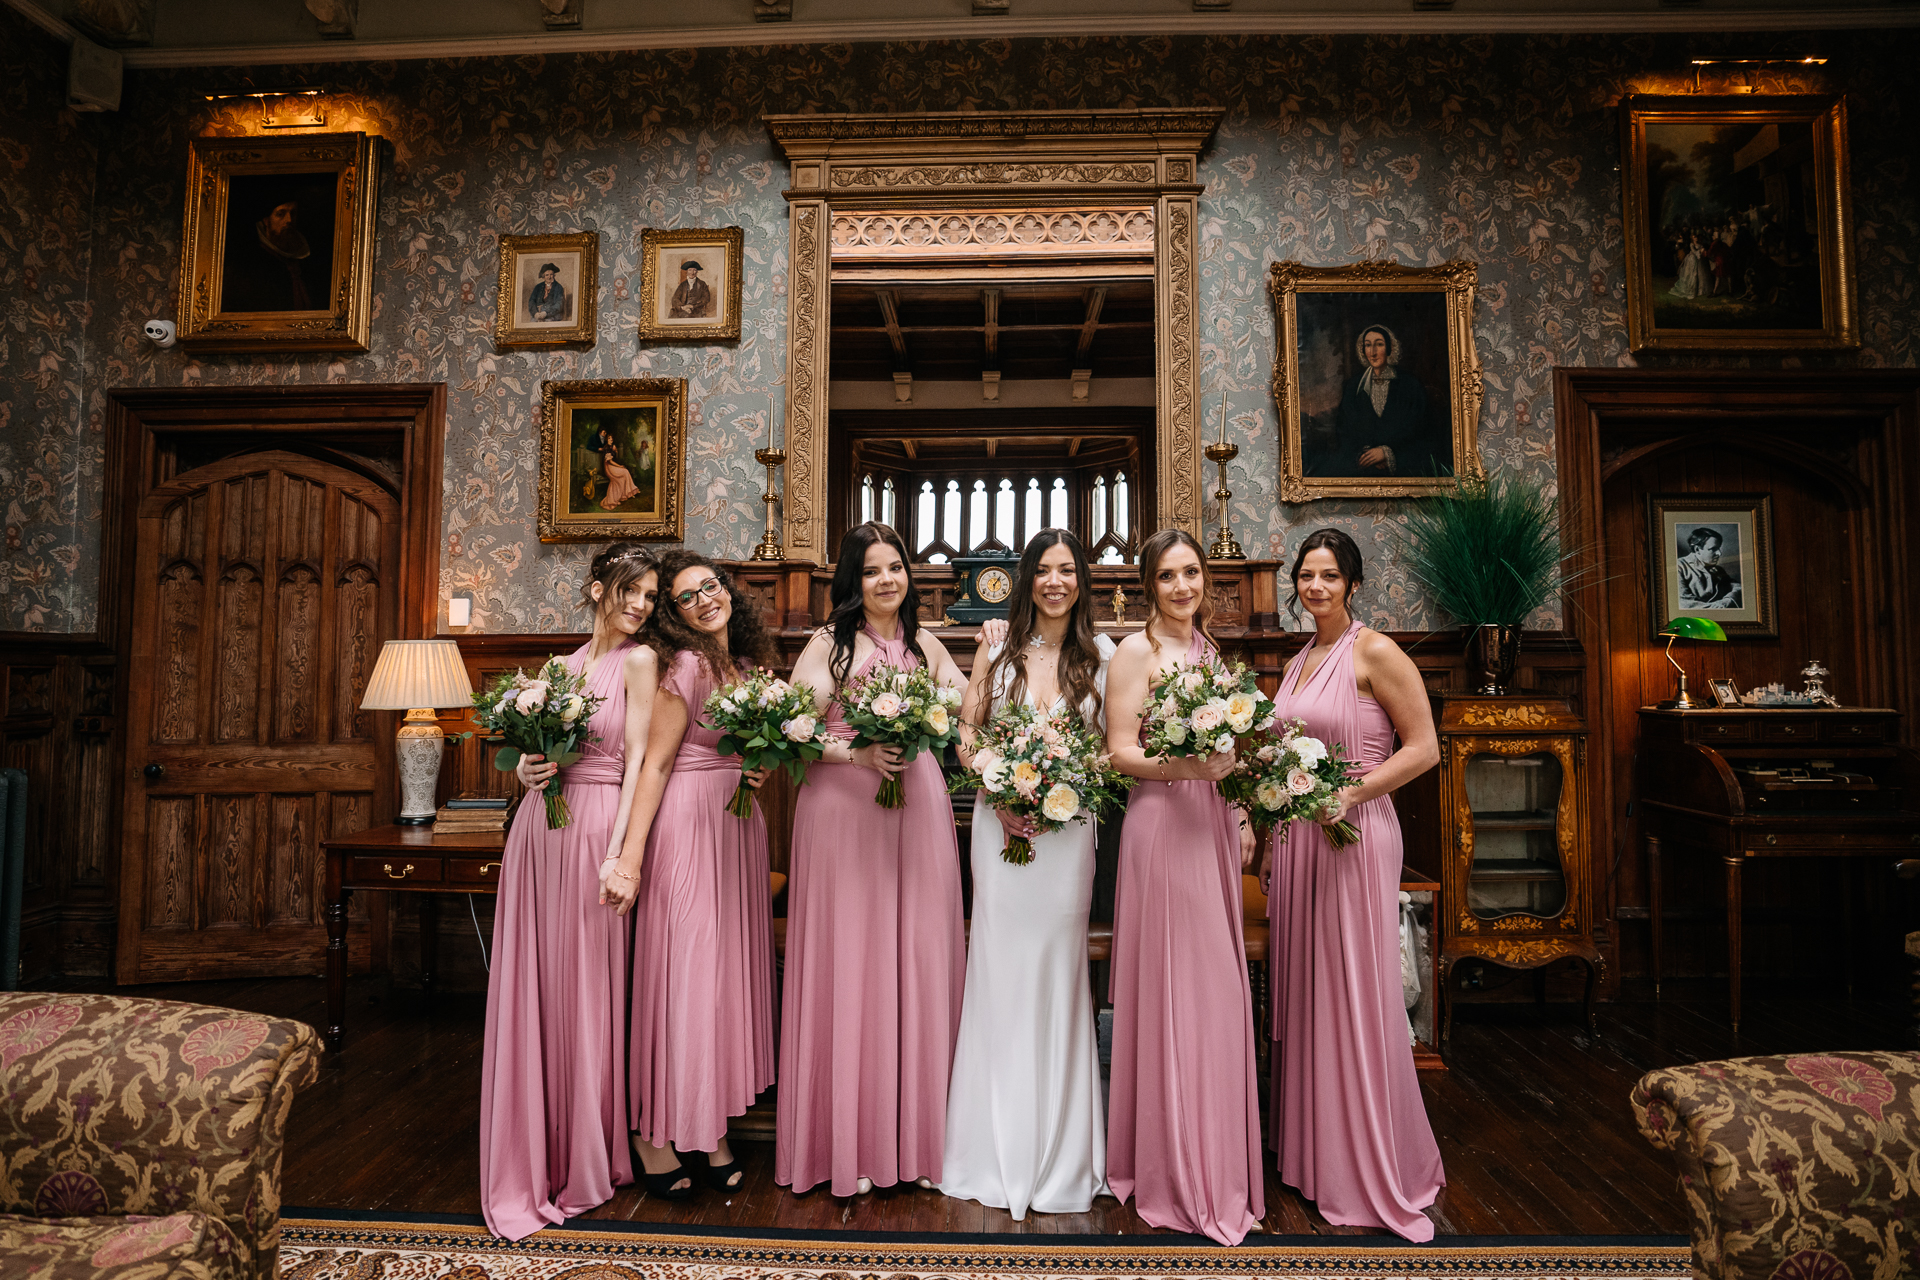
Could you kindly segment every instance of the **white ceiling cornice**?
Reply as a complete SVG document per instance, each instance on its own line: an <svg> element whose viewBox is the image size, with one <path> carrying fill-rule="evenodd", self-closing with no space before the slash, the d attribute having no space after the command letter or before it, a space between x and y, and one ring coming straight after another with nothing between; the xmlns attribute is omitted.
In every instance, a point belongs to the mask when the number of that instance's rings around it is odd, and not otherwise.
<svg viewBox="0 0 1920 1280"><path fill-rule="evenodd" d="M1569 33L1651 33L1850 30L1920 27L1920 5L1746 5L1723 7L1651 8L1625 0L1603 6L1571 4L1565 0L1441 11L1372 6L1262 8L1241 0L1242 8L1222 13L1183 12L1184 0L1164 0L1168 8L1081 6L1073 0L1023 4L1015 0L1014 15L988 18L943 15L756 23L744 21L694 26L615 25L557 34L537 30L357 40L264 41L250 44L160 44L120 49L128 68L309 64L396 59L463 58L726 46L759 49L788 45L1077 36ZM70 40L73 33L48 0L4 0L50 32Z"/></svg>

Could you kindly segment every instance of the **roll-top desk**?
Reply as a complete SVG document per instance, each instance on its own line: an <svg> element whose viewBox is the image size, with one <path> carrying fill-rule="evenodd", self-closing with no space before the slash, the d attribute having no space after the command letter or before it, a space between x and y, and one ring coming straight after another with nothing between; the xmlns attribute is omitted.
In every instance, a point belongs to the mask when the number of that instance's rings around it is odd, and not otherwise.
<svg viewBox="0 0 1920 1280"><path fill-rule="evenodd" d="M1741 1014L1742 868L1751 859L1795 857L1894 857L1920 854L1920 756L1898 742L1900 712L1873 708L1688 709L1641 709L1639 789L1649 873L1653 976L1658 994L1663 962L1663 861L1670 852L1718 857L1724 866L1731 1021L1737 1032Z"/></svg>

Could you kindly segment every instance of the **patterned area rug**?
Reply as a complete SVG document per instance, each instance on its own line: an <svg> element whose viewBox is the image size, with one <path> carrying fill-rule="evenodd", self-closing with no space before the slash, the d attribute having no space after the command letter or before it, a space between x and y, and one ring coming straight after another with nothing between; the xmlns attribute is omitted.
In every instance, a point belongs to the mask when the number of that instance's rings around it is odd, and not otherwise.
<svg viewBox="0 0 1920 1280"><path fill-rule="evenodd" d="M1508 1280L1685 1280L1690 1274L1688 1247L1640 1243L1572 1243L1551 1237L1535 1244L1523 1236L1421 1246L1358 1243L1380 1237L1350 1237L1352 1244L1300 1243L1296 1236L1225 1250L1162 1236L1121 1243L1108 1236L1095 1243L1032 1243L1036 1237L959 1237L953 1244L919 1235L900 1242L872 1236L850 1239L827 1233L669 1234L617 1226L605 1230L549 1229L515 1245L495 1239L482 1227L395 1221L348 1221L289 1218L284 1221L279 1280L842 1280L883 1276L890 1280L991 1280L998 1277L1119 1277L1186 1276L1409 1280L1495 1276Z"/></svg>

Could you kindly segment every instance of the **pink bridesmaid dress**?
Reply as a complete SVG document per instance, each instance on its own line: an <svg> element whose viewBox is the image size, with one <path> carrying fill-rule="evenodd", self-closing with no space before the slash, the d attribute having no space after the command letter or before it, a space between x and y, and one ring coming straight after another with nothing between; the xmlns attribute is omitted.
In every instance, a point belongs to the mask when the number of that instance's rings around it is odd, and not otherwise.
<svg viewBox="0 0 1920 1280"><path fill-rule="evenodd" d="M725 810L740 777L740 759L715 752L721 733L702 726L703 706L717 684L696 651L675 654L659 686L686 702L690 719L649 834L636 904L632 997L630 1101L633 1130L651 1144L671 1143L680 1151L713 1151L726 1134L729 1117L743 1114L774 1078L771 927L767 836L758 807L750 818L736 818Z"/></svg>
<svg viewBox="0 0 1920 1280"><path fill-rule="evenodd" d="M1295 822L1276 832L1269 907L1274 1034L1272 1139L1282 1179L1311 1199L1329 1223L1384 1227L1412 1241L1431 1240L1435 1226L1424 1214L1446 1181L1414 1068L1401 982L1398 895L1403 856L1402 833L1390 796L1368 801L1348 815L1361 832L1357 843L1335 850L1317 823ZM1380 765L1392 751L1394 727L1378 701L1358 696L1351 651L1362 624L1355 621L1301 688L1295 688L1308 653L1305 649L1285 669L1277 701L1279 718L1304 720L1308 733L1329 744L1341 743L1362 774Z"/></svg>
<svg viewBox="0 0 1920 1280"><path fill-rule="evenodd" d="M593 738L582 757L558 779L574 818L569 826L549 832L541 793L529 791L517 810L502 857L486 1015L481 1093L480 1168L484 1217L493 1234L515 1240L601 1205L633 1177L627 1134L626 991L630 944L629 923L598 903L598 873L616 821L624 763L625 688L622 672L632 640L601 656L588 671L587 686L604 700L589 722ZM587 662L585 645L566 660L577 671Z"/></svg>
<svg viewBox="0 0 1920 1280"><path fill-rule="evenodd" d="M1122 1202L1132 1196L1139 1217L1153 1226L1204 1234L1224 1244L1237 1244L1265 1214L1254 1031L1242 925L1242 876L1236 818L1211 782L1140 782L1131 793L1119 843L1112 963L1113 1037L1107 1166L1109 1186ZM1197 630L1186 661L1201 662L1211 648Z"/></svg>
<svg viewBox="0 0 1920 1280"><path fill-rule="evenodd" d="M874 802L880 775L859 765L814 763L800 792L794 817L774 1178L797 1193L830 1180L833 1195L852 1196L862 1175L879 1187L921 1178L941 1181L950 1069L959 1022L966 961L958 856L953 813L937 758L923 752L903 774L906 807L888 811ZM877 648L848 681L857 684L877 663L908 669L920 661L901 639L884 640L868 628ZM844 740L853 736L836 701L828 708L826 729Z"/></svg>

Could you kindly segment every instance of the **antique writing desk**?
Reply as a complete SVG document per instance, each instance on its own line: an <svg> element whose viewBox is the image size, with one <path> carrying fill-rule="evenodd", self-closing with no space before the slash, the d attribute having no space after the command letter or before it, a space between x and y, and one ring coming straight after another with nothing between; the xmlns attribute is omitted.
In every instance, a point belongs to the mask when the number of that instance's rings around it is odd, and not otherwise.
<svg viewBox="0 0 1920 1280"><path fill-rule="evenodd" d="M1642 708L1639 785L1649 873L1653 975L1658 993L1663 957L1663 858L1668 851L1703 853L1723 861L1731 1021L1737 1032L1741 1014L1742 870L1747 861L1764 857L1909 857L1920 845L1920 756L1898 743L1899 711L1863 708L1715 709L1675 710Z"/></svg>
<svg viewBox="0 0 1920 1280"><path fill-rule="evenodd" d="M437 893L496 894L506 832L470 833L434 835L431 827L388 825L321 842L327 859L323 911L327 933L325 1042L329 1051L338 1050L343 1042L347 967L347 903L353 890L401 891L417 894L421 929L421 974L423 987L431 993L436 979Z"/></svg>

